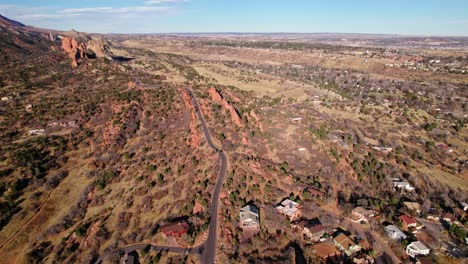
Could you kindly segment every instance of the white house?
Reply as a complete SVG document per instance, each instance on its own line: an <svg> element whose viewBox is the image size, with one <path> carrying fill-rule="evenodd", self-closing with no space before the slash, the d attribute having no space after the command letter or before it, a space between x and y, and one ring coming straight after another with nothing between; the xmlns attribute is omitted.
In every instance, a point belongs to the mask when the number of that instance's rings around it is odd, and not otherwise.
<svg viewBox="0 0 468 264"><path fill-rule="evenodd" d="M303 118L302 117L299 117L295 118L291 118L291 121L295 122L299 122L303 120Z"/></svg>
<svg viewBox="0 0 468 264"><path fill-rule="evenodd" d="M280 205L276 206L277 211L289 217L290 220L292 221L299 218L301 214L300 208L299 204L289 199L285 199Z"/></svg>
<svg viewBox="0 0 468 264"><path fill-rule="evenodd" d="M403 189L404 189L408 191L414 191L415 189L410 183L405 180L395 179L393 179L393 184L394 188Z"/></svg>
<svg viewBox="0 0 468 264"><path fill-rule="evenodd" d="M421 242L420 241L416 241L409 244L406 249L406 253L413 258L414 258L419 255L428 255L430 251L430 249Z"/></svg>
<svg viewBox="0 0 468 264"><path fill-rule="evenodd" d="M461 203L461 207L464 211L468 211L468 203L464 202Z"/></svg>
<svg viewBox="0 0 468 264"><path fill-rule="evenodd" d="M240 209L240 214L239 212L240 217L240 221L241 227L258 227L259 225L259 210L254 205L248 204Z"/></svg>
<svg viewBox="0 0 468 264"><path fill-rule="evenodd" d="M385 227L385 231L387 235L388 236L392 239L400 241L406 239L407 237L399 228L394 225L389 225Z"/></svg>
<svg viewBox="0 0 468 264"><path fill-rule="evenodd" d="M368 221L368 219L373 217L376 216L377 213L373 210L364 208L360 206L358 206L352 210L351 219L354 222Z"/></svg>
<svg viewBox="0 0 468 264"><path fill-rule="evenodd" d="M45 134L45 130L43 129L32 129L28 131L28 134L31 135L43 135Z"/></svg>

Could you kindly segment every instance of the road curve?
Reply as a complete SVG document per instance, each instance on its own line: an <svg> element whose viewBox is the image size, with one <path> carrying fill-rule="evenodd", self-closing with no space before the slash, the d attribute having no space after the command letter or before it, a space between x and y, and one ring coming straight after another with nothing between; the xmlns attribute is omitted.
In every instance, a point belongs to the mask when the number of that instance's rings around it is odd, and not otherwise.
<svg viewBox="0 0 468 264"><path fill-rule="evenodd" d="M217 233L218 210L219 196L222 188L226 173L227 165L227 158L225 152L222 150L217 148L213 142L210 133L203 116L201 110L200 106L191 88L188 87L187 90L192 100L196 110L197 114L202 126L205 137L209 145L212 149L216 151L220 159L220 165L216 182L212 197L210 212L210 223L209 227L207 240L201 245L201 262L205 264L211 264L215 262L216 253Z"/></svg>
<svg viewBox="0 0 468 264"><path fill-rule="evenodd" d="M161 246L145 243L139 243L126 246L120 249L121 252L128 253L138 250L144 249L149 247L150 250L161 251L167 251L184 254L184 255L191 254L197 254L201 255L200 259L202 264L210 264L215 263L216 254L218 217L219 196L224 182L227 168L227 158L225 152L221 149L220 149L213 143L211 135L202 113L201 108L191 88L187 87L186 89L193 103L202 127L207 142L212 149L218 154L220 166L219 167L216 184L213 192L210 210L210 221L207 239L199 246L190 248L178 247ZM101 256L93 263L102 263L105 257Z"/></svg>

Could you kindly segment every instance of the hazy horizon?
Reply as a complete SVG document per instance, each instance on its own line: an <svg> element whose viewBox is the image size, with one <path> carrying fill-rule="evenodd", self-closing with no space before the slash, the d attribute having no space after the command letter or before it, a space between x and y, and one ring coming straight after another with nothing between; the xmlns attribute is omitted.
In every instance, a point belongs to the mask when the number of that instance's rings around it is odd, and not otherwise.
<svg viewBox="0 0 468 264"><path fill-rule="evenodd" d="M104 0L97 2L88 0L63 2L58 0L44 1L22 0L3 0L0 6L0 13L7 17L32 26L61 30L73 29L84 32L108 34L153 34L236 33L247 33L350 34L365 34L423 36L468 36L468 2L453 0L440 2L436 0L407 2L401 0L383 3L366 0L349 2L336 0L319 3L301 0L292 2L276 1L249 1L243 0L232 2L208 0L120 0L116 1Z"/></svg>

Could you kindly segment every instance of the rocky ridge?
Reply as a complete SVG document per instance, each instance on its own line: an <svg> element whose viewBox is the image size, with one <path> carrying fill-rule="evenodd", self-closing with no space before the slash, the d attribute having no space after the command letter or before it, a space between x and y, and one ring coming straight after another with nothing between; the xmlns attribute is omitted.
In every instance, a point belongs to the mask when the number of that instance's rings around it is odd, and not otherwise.
<svg viewBox="0 0 468 264"><path fill-rule="evenodd" d="M98 58L105 58L111 61L113 57L109 47L109 43L98 39L91 39L86 42L80 42L75 38L70 36L62 37L62 48L68 55L71 60L72 66L76 67L80 64L83 59Z"/></svg>
<svg viewBox="0 0 468 264"><path fill-rule="evenodd" d="M209 93L213 101L214 101L219 104L230 113L231 117L231 120L239 127L244 127L244 125L240 116L236 109L215 89L217 88L212 87L209 89Z"/></svg>

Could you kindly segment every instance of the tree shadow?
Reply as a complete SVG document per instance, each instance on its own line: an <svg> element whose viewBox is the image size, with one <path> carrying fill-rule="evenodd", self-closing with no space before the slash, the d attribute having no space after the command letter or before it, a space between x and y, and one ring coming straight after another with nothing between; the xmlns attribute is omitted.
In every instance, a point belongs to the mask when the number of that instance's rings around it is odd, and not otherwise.
<svg viewBox="0 0 468 264"><path fill-rule="evenodd" d="M115 56L111 58L115 61L123 62L127 62L135 59L136 58L132 58L120 56Z"/></svg>

